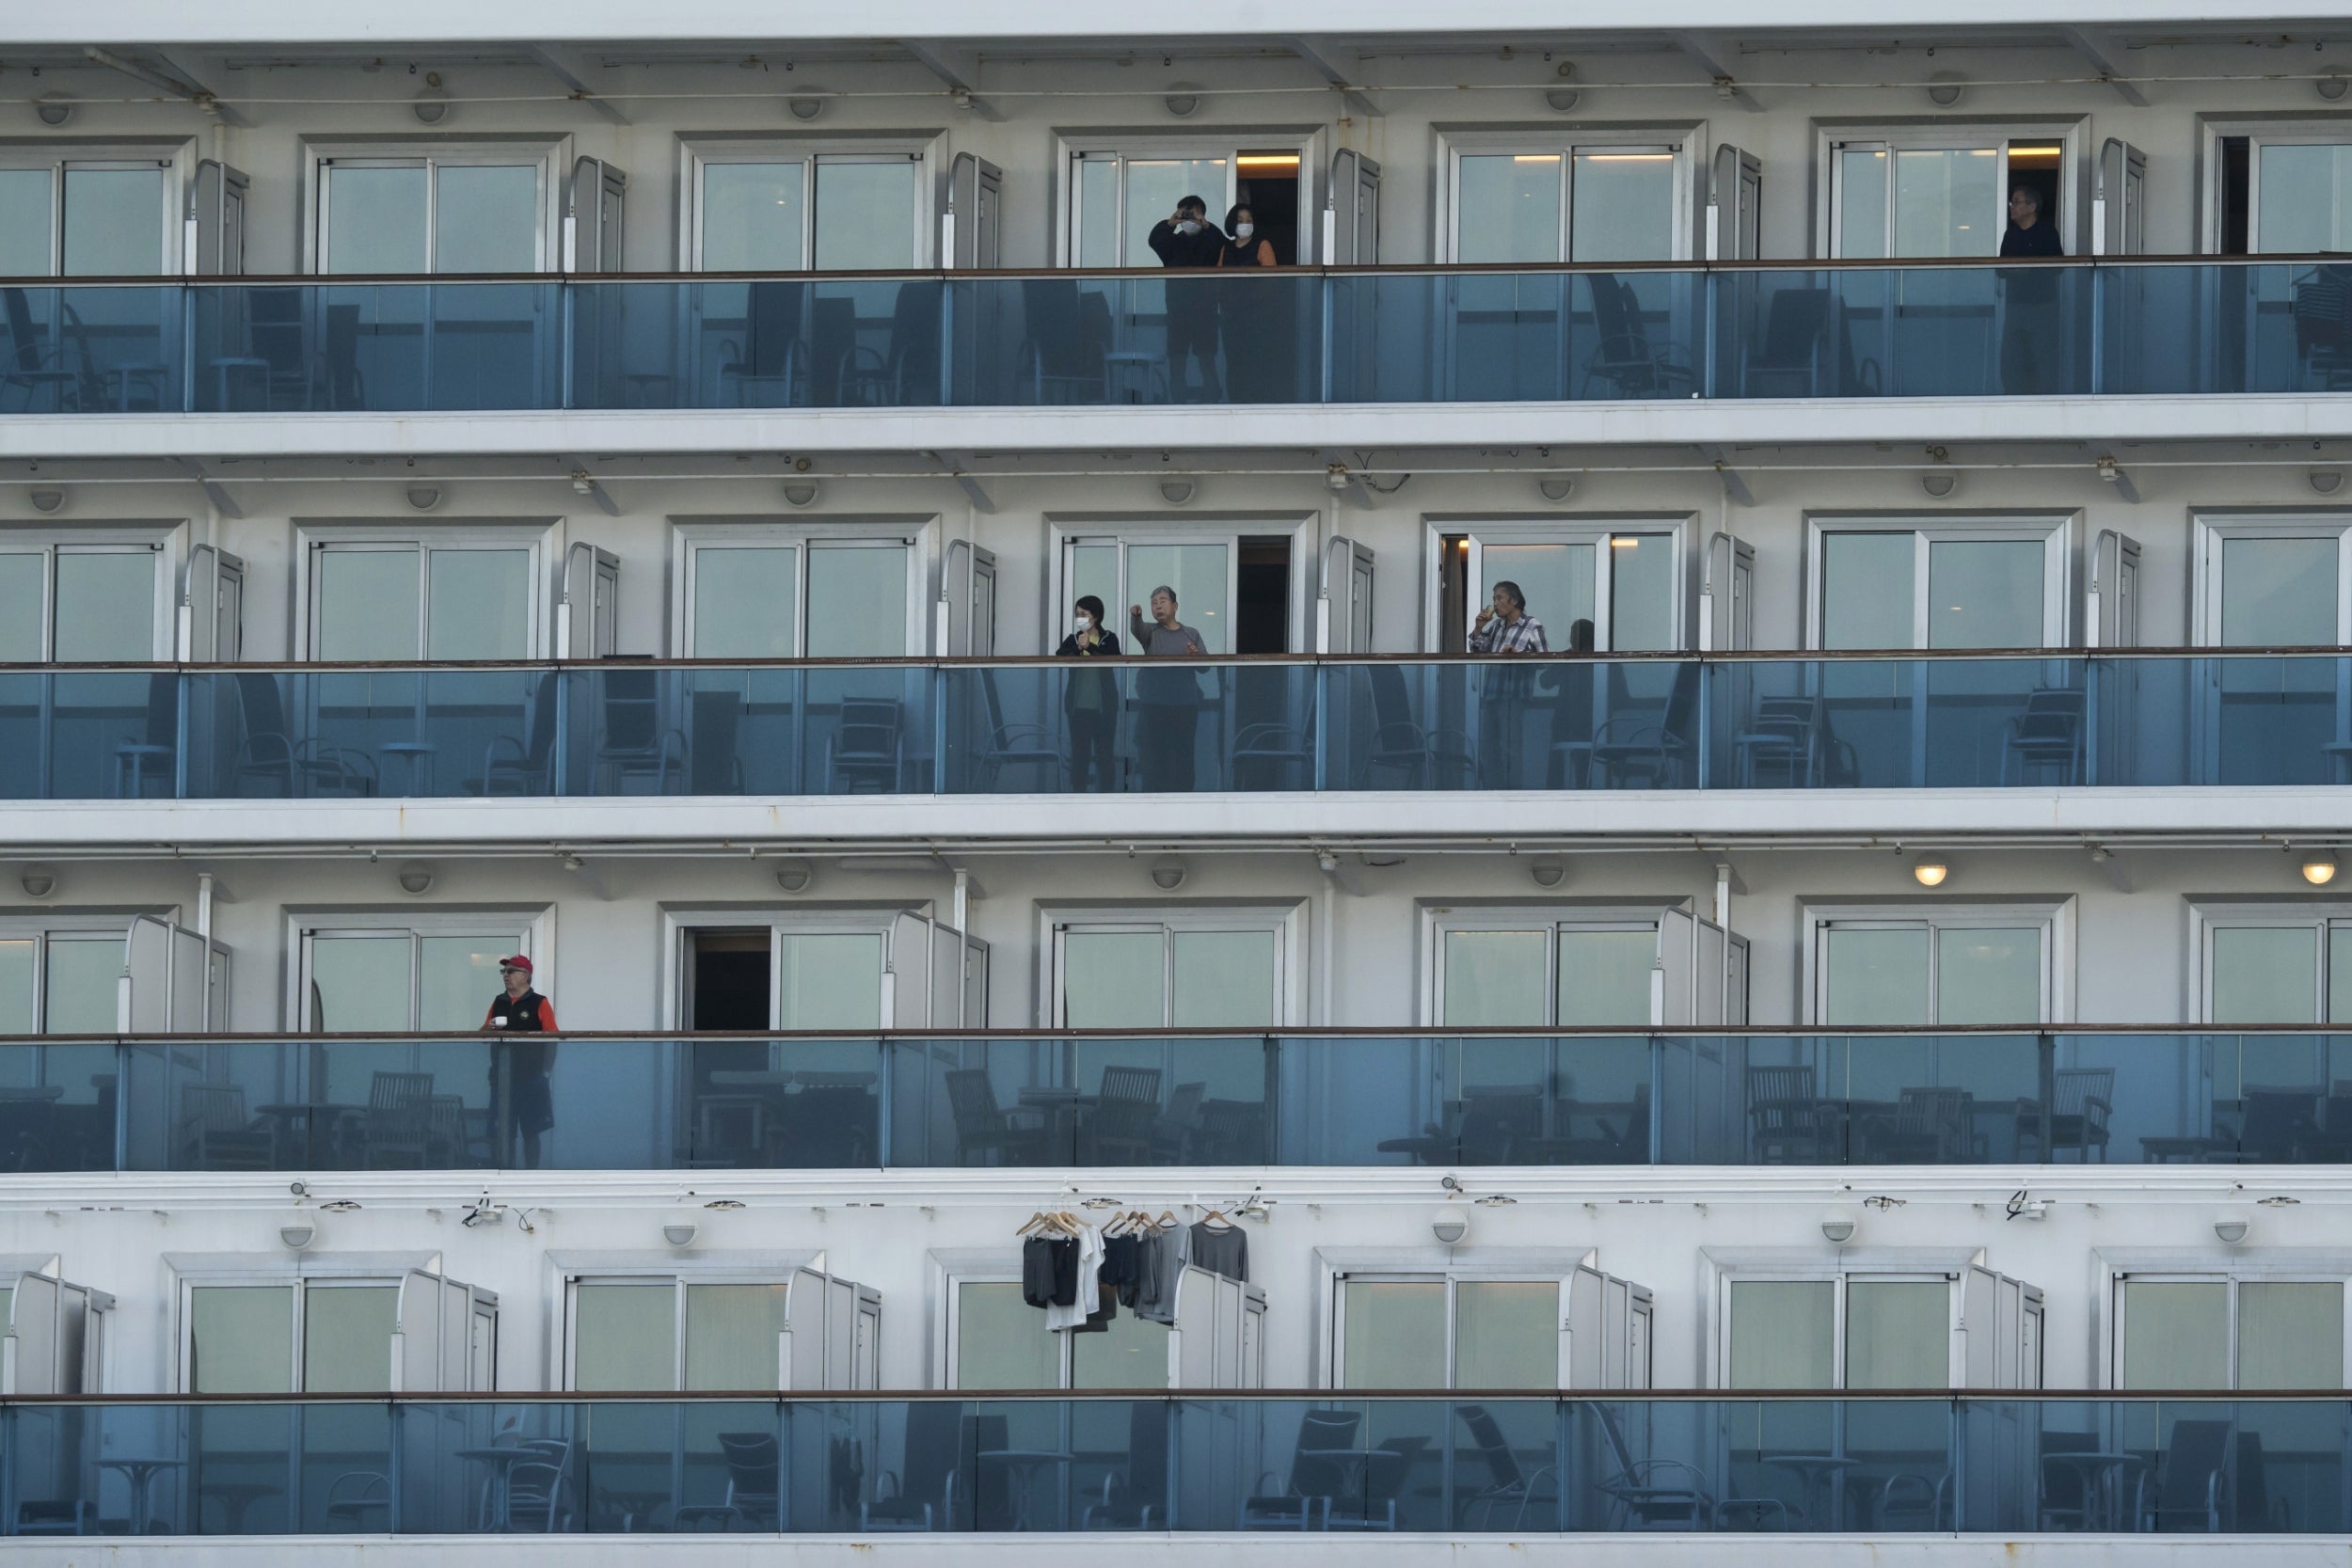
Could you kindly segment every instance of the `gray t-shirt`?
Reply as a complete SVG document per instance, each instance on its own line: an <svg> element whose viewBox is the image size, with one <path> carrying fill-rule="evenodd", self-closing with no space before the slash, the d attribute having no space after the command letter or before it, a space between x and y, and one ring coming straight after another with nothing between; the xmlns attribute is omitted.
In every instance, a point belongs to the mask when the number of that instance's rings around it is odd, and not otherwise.
<svg viewBox="0 0 2352 1568"><path fill-rule="evenodd" d="M1132 649L1146 656L1203 657L1208 651L1198 630L1179 624L1165 628L1137 615L1131 615ZM1200 690L1197 673L1186 669L1139 673L1136 689L1137 703L1153 705L1190 706L1200 702Z"/></svg>
<svg viewBox="0 0 2352 1568"><path fill-rule="evenodd" d="M1237 1227L1213 1227L1204 1221L1195 1223L1189 1229L1189 1262L1238 1282L1248 1282L1248 1243L1246 1233Z"/></svg>

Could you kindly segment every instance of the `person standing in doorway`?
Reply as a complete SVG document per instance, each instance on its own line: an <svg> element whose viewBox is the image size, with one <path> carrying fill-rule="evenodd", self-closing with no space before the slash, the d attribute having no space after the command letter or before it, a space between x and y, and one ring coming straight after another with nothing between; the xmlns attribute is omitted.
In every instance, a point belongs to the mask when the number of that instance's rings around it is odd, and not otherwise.
<svg viewBox="0 0 2352 1568"><path fill-rule="evenodd" d="M2047 268L2003 269L2000 276L2005 305L2000 356L2002 389L2012 396L2066 388L2048 385L2063 362L2059 352L2058 271ZM2044 214L2039 190L2022 183L2011 190L2009 202L2010 222L1998 250L2002 258L2061 258L2065 253L2055 226Z"/></svg>
<svg viewBox="0 0 2352 1568"><path fill-rule="evenodd" d="M1221 394L1217 370L1217 312L1208 280L1172 281L1165 287L1169 395L1177 401L1192 401L1186 361L1197 359L1201 378L1198 401L1216 401ZM1156 224L1146 238L1150 246L1168 269L1205 269L1216 267L1227 238L1207 220L1205 201L1200 196L1185 196L1169 217Z"/></svg>
<svg viewBox="0 0 2352 1568"><path fill-rule="evenodd" d="M1472 671L1480 685L1480 767L1486 788L1535 788L1534 782L1520 778L1521 762L1529 751L1523 732L1530 707L1532 682L1529 671L1486 668ZM1467 650L1473 655L1497 656L1541 655L1549 651L1543 623L1529 614L1523 591L1514 580L1499 579L1493 585L1489 605L1481 608L1468 639Z"/></svg>
<svg viewBox="0 0 2352 1568"><path fill-rule="evenodd" d="M1136 739L1144 790L1151 792L1190 791L1195 783L1195 736L1200 706L1199 680L1194 670L1142 671L1136 683ZM1208 653L1200 632L1177 621L1178 600L1172 586L1154 587L1150 596L1152 620L1146 623L1141 606L1131 606L1131 647L1135 653L1154 657L1200 658Z"/></svg>
<svg viewBox="0 0 2352 1568"><path fill-rule="evenodd" d="M1063 678L1062 698L1069 736L1071 788L1076 792L1109 792L1118 787L1114 748L1119 714L1117 678L1111 671L1098 665L1095 669L1071 672ZM1114 658L1121 652L1119 639L1104 626L1104 608L1099 598L1089 594L1074 601L1075 626L1056 650L1057 658Z"/></svg>
<svg viewBox="0 0 2352 1568"><path fill-rule="evenodd" d="M556 1041L541 1037L558 1029L550 1002L532 989L532 962L519 953L501 960L501 992L491 1004L483 1025L485 1031L516 1037L493 1047L489 1075L492 1092L492 1136L501 1147L494 1151L504 1164L507 1139L518 1136L521 1167L538 1168L542 1153L542 1136L553 1127L551 1090L548 1080L558 1049Z"/></svg>
<svg viewBox="0 0 2352 1568"><path fill-rule="evenodd" d="M1228 394L1236 403L1284 402L1275 373L1290 345L1283 285L1269 281L1226 283L1217 295ZM1230 209L1225 226L1229 240L1220 247L1216 264L1220 269L1248 271L1278 266L1274 244L1259 234L1252 211L1245 204Z"/></svg>

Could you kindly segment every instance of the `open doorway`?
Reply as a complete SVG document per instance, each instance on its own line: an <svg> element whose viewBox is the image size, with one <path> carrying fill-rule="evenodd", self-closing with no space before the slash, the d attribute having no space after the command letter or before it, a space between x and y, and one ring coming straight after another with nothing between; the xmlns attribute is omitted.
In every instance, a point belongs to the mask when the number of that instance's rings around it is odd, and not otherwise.
<svg viewBox="0 0 2352 1568"><path fill-rule="evenodd" d="M763 1031L771 1027L771 936L768 927L742 928L692 928L684 933L686 985L683 1025L693 1032Z"/></svg>
<svg viewBox="0 0 2352 1568"><path fill-rule="evenodd" d="M2013 141L2009 144L2007 156L2009 190L2024 187L2035 191L2043 220L2059 235L2066 235L2068 214L2061 209L2061 173L2064 149L2059 143ZM2002 193L2005 232L2008 191Z"/></svg>
<svg viewBox="0 0 2352 1568"><path fill-rule="evenodd" d="M1251 208L1257 235L1273 245L1278 266L1300 263L1300 156L1295 151L1243 152L1237 155L1234 204Z"/></svg>
<svg viewBox="0 0 2352 1568"><path fill-rule="evenodd" d="M1239 541L1233 652L1244 655L1285 653L1291 648L1289 626L1292 540L1286 536L1244 536Z"/></svg>

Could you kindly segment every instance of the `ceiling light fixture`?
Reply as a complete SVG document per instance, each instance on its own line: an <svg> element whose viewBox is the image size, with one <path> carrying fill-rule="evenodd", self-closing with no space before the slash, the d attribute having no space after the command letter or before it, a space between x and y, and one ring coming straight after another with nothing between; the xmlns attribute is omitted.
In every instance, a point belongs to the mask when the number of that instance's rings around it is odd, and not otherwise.
<svg viewBox="0 0 2352 1568"><path fill-rule="evenodd" d="M1181 887L1186 879L1187 867L1180 858L1167 857L1154 863L1150 872L1152 881L1163 891L1171 892Z"/></svg>
<svg viewBox="0 0 2352 1568"><path fill-rule="evenodd" d="M35 489L28 495L30 503L36 511L45 515L56 514L64 508L67 499L66 492L58 488Z"/></svg>
<svg viewBox="0 0 2352 1568"><path fill-rule="evenodd" d="M429 892L435 883L435 874L429 866L412 863L401 867L397 873L397 881L403 890L412 895L421 895Z"/></svg>
<svg viewBox="0 0 2352 1568"><path fill-rule="evenodd" d="M443 494L439 487L427 484L415 484L407 487L405 493L408 504L414 509L421 512L430 511L438 504Z"/></svg>
<svg viewBox="0 0 2352 1568"><path fill-rule="evenodd" d="M1565 502L1575 491L1577 482L1573 476L1562 474L1546 476L1538 479L1536 486L1540 495L1547 500L1555 503Z"/></svg>
<svg viewBox="0 0 2352 1568"><path fill-rule="evenodd" d="M1949 108L1958 104L1965 94L1966 78L1958 71L1944 70L1931 75L1926 90L1929 100L1937 107Z"/></svg>
<svg viewBox="0 0 2352 1568"><path fill-rule="evenodd" d="M2331 75L2316 80L2313 85L2315 92L2322 100L2332 103L2342 100L2345 95L2348 84L2344 76Z"/></svg>
<svg viewBox="0 0 2352 1568"><path fill-rule="evenodd" d="M2341 469L2331 468L2313 468L2307 474L2307 482L2313 492L2323 496L2333 495L2342 486L2344 475Z"/></svg>
<svg viewBox="0 0 2352 1568"><path fill-rule="evenodd" d="M1820 1227L1823 1237L1834 1244L1842 1245L1851 1239L1855 1230L1855 1224L1851 1218L1834 1217L1822 1220Z"/></svg>
<svg viewBox="0 0 2352 1568"><path fill-rule="evenodd" d="M1947 471L1931 471L1922 475L1920 481L1923 491L1931 498L1940 499L1947 499L1955 493L1958 483L1958 475Z"/></svg>
<svg viewBox="0 0 2352 1568"><path fill-rule="evenodd" d="M797 895L805 892L813 885L816 874L814 865L806 860L791 859L779 863L773 875L779 887L785 892Z"/></svg>
<svg viewBox="0 0 2352 1568"><path fill-rule="evenodd" d="M62 127L72 119L75 112L74 103L61 93L45 94L35 103L35 112L43 125L53 128Z"/></svg>
<svg viewBox="0 0 2352 1568"><path fill-rule="evenodd" d="M788 110L793 117L803 121L813 121L821 115L825 107L824 101L820 98L806 96L797 96L787 100Z"/></svg>
<svg viewBox="0 0 2352 1568"><path fill-rule="evenodd" d="M1948 877L1949 871L1948 865L1941 860L1924 859L1914 864L1913 873L1915 879L1922 887L1934 888L1943 885Z"/></svg>
<svg viewBox="0 0 2352 1568"><path fill-rule="evenodd" d="M786 482L782 487L784 498L787 503L797 509L807 508L816 502L821 492L819 483L812 479L798 479Z"/></svg>
<svg viewBox="0 0 2352 1568"><path fill-rule="evenodd" d="M2306 882L2313 886L2326 886L2333 880L2337 873L2338 863L2334 855L2327 850L2311 850L2301 856L2300 874Z"/></svg>
<svg viewBox="0 0 2352 1568"><path fill-rule="evenodd" d="M28 868L21 875L20 883L27 896L38 899L49 896L57 887L57 879L53 873L38 868Z"/></svg>
<svg viewBox="0 0 2352 1568"><path fill-rule="evenodd" d="M417 95L412 103L413 112L421 122L429 126L437 126L445 121L451 110L448 95L443 89L443 82L439 72L428 72L425 77L425 88Z"/></svg>
<svg viewBox="0 0 2352 1568"><path fill-rule="evenodd" d="M2246 1240L2249 1228L2248 1223L2241 1219L2231 1218L2217 1221L2213 1226L2214 1234L2225 1244L2234 1246Z"/></svg>
<svg viewBox="0 0 2352 1568"><path fill-rule="evenodd" d="M1170 505L1181 506L1190 501L1198 491L1194 482L1187 479L1171 478L1161 481L1158 489L1165 501Z"/></svg>
<svg viewBox="0 0 2352 1568"><path fill-rule="evenodd" d="M1558 860L1544 860L1534 863L1530 867L1530 876L1538 886L1548 889L1557 888L1564 882L1565 875L1565 867L1564 863Z"/></svg>
<svg viewBox="0 0 2352 1568"><path fill-rule="evenodd" d="M1201 101L1200 89L1189 84L1172 84L1163 100L1167 111L1174 118L1187 119L1197 112Z"/></svg>

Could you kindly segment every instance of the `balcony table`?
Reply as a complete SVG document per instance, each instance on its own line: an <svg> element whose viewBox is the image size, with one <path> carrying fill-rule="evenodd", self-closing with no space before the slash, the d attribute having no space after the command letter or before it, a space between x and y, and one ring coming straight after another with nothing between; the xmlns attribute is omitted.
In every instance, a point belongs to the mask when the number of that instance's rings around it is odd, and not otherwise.
<svg viewBox="0 0 2352 1568"><path fill-rule="evenodd" d="M152 1477L166 1470L185 1468L190 1461L175 1457L126 1456L100 1457L95 1463L101 1469L117 1469L123 1472L130 1490L129 1526L132 1534L148 1533L142 1521L148 1517L148 1497Z"/></svg>

